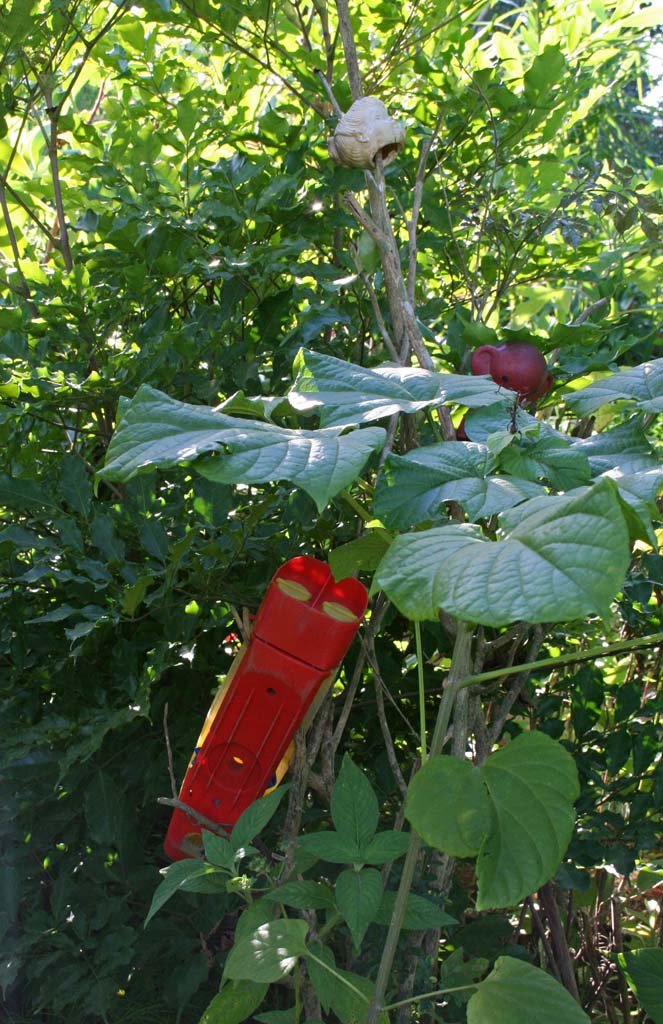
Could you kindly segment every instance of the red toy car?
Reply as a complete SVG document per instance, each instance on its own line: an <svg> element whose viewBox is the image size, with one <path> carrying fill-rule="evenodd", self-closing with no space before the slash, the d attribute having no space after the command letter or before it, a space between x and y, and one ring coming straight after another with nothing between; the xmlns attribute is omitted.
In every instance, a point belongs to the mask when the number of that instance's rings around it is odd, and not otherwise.
<svg viewBox="0 0 663 1024"><path fill-rule="evenodd" d="M365 586L351 577L336 583L327 564L302 555L284 564L273 577L254 621L250 639L237 656L209 710L181 788L179 799L198 813L230 830L243 811L255 800L279 783L288 766L290 745L297 730L311 718L328 689L359 626L369 598ZM174 810L165 841L165 852L172 861L200 855L202 847L201 826L181 809Z"/></svg>

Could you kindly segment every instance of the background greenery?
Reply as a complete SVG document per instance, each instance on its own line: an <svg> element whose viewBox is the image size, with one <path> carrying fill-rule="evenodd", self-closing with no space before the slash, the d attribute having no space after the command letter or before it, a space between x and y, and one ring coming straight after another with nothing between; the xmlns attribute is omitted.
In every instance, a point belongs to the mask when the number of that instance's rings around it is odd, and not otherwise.
<svg viewBox="0 0 663 1024"><path fill-rule="evenodd" d="M216 482L185 464L101 477L120 402L146 384L180 402L223 407L231 415L315 430L318 408L278 403L292 386L295 355L302 393L323 390L321 354L369 369L392 357L385 339L392 327L379 252L342 197L366 195L363 172L333 166L325 146L336 120L324 77L344 111L352 100L334 5L283 2L15 0L0 5L0 439L4 452L0 489L2 767L0 781L2 880L0 981L7 1021L198 1021L216 993L246 895L276 886L281 866L253 854L206 894L180 892L143 928L159 877L168 811L155 802L170 791L164 717L181 777L211 694L233 658L244 610L254 611L274 570L300 551L320 557L363 535L362 568L373 569L385 545L380 529L362 532L375 515L394 532L445 520L449 493L400 517L376 484L377 453L353 488L320 503L287 480ZM380 0L353 9L354 36L364 83L408 129L406 151L387 171L387 203L421 332L437 372L467 374L472 348L507 338L527 338L545 352L557 383L537 413L542 423L590 446L568 463L509 444L496 471L561 492L587 481L576 460L589 456L593 472L651 473L630 495L641 522L627 577L605 619L552 615L540 626L489 621L475 633L475 671L486 671L607 642L660 633L663 562L657 546L661 387L583 412L573 394L608 372L660 357L662 158L661 122L642 102L650 85L644 56L661 19L661 7L622 2L406 4ZM656 1023L663 1013L645 983L663 970L656 956L643 984L636 961L620 972L617 956L661 947L663 871L660 652L656 647L498 679L470 692L470 749L478 761L487 741L536 728L572 752L580 779L576 832L555 880L538 899L479 914L473 863L466 855L454 866L429 849L420 865L416 892L435 898L404 935L391 999L476 981L503 955L574 977L582 1006L595 1022L645 1020L633 990ZM262 838L308 881L337 882L339 866L292 860L294 836L327 828L331 793L345 753L370 776L386 831L403 828L403 796L421 750L413 626L396 605L377 598L365 644L356 643L294 776L295 782ZM375 977L389 908L364 928L337 921L319 952L355 977ZM318 1018L324 985L310 965L270 988L260 1009L271 1023ZM432 728L457 625L445 615L422 624L428 728ZM467 993L440 1003L409 1004L392 1019L492 1022L485 1005L467 1012ZM438 420L426 408L395 425L394 456L442 442ZM473 441L505 434L506 420L478 410L468 416ZM294 910L321 931L333 913L318 890ZM327 1008L324 1019L357 1020L356 1002ZM495 513L467 515L495 538ZM469 402L449 403L456 426ZM416 281L409 262L416 227Z"/></svg>

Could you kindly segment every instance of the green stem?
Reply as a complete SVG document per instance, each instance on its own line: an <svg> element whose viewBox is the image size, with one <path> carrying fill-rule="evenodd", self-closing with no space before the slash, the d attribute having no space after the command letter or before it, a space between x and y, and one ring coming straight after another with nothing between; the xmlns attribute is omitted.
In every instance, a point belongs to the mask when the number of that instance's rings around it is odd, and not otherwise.
<svg viewBox="0 0 663 1024"><path fill-rule="evenodd" d="M423 655L421 637L421 630L419 621L415 621L414 625L417 659L419 702L420 728L420 737L421 759L422 765L427 759L426 721L425 704L425 692L423 668Z"/></svg>
<svg viewBox="0 0 663 1024"><path fill-rule="evenodd" d="M430 998L434 998L441 995L478 988L478 984L471 984L460 986L432 991L390 1004L383 1008L384 1011L389 1011L413 1003L422 1001Z"/></svg>
<svg viewBox="0 0 663 1024"><path fill-rule="evenodd" d="M329 964L317 957L309 950L306 955L310 959L329 972L336 979L347 987L365 1003L369 1002L366 995L358 988Z"/></svg>
<svg viewBox="0 0 663 1024"><path fill-rule="evenodd" d="M421 841L415 832L411 831L399 887L378 972L373 996L365 1024L377 1024L387 986L389 981L416 867ZM440 704L430 750L431 757L441 753L457 693L465 684L471 662L472 626L459 621L449 675Z"/></svg>
<svg viewBox="0 0 663 1024"><path fill-rule="evenodd" d="M463 686L475 685L526 671L528 672L542 668L552 668L562 664L567 664L594 659L631 650L637 650L645 647L663 643L663 632L635 639L606 644L575 653L572 653L492 670L472 676L468 676L463 682Z"/></svg>

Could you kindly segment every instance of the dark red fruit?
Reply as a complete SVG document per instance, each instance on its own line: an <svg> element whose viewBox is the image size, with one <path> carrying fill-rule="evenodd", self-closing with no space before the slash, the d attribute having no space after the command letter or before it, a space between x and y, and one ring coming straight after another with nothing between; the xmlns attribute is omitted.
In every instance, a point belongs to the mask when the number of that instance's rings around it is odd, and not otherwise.
<svg viewBox="0 0 663 1024"><path fill-rule="evenodd" d="M549 391L553 382L552 374L548 372L546 361L541 352L532 344L522 341L509 341L496 346L485 345L479 348L472 354L471 369L473 375L490 375L495 382L505 388L516 392L521 399L536 401Z"/></svg>

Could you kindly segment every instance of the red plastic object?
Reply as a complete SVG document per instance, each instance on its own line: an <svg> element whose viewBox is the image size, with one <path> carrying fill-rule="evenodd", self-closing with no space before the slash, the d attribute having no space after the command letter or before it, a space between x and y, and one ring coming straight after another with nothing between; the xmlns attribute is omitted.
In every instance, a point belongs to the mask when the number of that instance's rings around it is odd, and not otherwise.
<svg viewBox="0 0 663 1024"><path fill-rule="evenodd" d="M179 799L212 821L230 830L244 810L279 781L287 769L288 751L297 730L314 711L331 682L359 626L369 598L365 586L351 577L336 583L327 564L302 555L284 564L273 577L255 619L250 640L237 656L208 713L181 788ZM165 841L165 854L174 861L199 854L202 845L201 826L182 810L174 810Z"/></svg>

